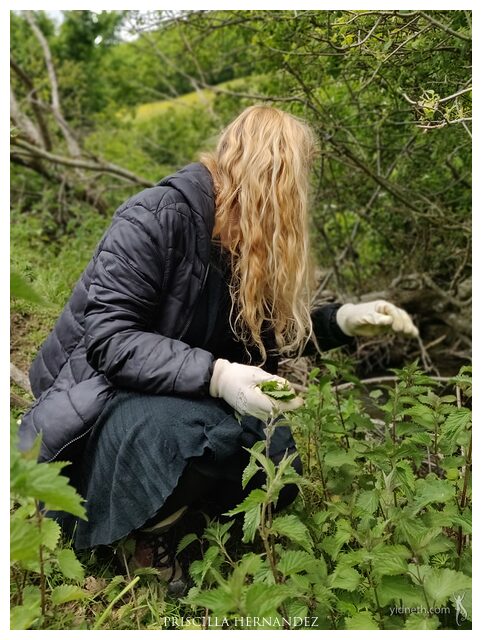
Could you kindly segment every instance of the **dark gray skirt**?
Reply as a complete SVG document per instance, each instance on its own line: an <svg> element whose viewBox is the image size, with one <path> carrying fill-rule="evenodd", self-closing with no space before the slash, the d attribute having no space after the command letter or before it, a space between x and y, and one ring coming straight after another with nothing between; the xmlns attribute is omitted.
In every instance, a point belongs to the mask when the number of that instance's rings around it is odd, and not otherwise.
<svg viewBox="0 0 482 640"><path fill-rule="evenodd" d="M79 489L86 501L87 521L77 519L73 539L74 547L79 549L111 544L139 528L157 513L176 487L189 459L208 454L213 464L227 479L239 481L248 456L242 447L250 447L257 441L265 438L263 422L251 416L244 416L240 424L234 415L233 409L223 400L210 397L202 398L145 394L129 391L119 391L107 404L91 432L82 458ZM270 447L270 457L279 457L279 453L297 451L289 426L278 426L275 431Z"/></svg>

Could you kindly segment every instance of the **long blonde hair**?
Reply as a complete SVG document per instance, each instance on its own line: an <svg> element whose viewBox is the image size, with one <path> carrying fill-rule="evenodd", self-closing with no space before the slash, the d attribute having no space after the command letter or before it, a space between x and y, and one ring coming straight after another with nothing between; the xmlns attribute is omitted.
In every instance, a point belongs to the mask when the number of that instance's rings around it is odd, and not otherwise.
<svg viewBox="0 0 482 640"><path fill-rule="evenodd" d="M215 221L212 238L218 238L230 253L231 267L230 295L232 303L230 317L231 328L243 343L257 345L265 364L267 356L261 337L264 327L273 329L279 354L299 355L313 332L310 309L315 280L314 261L310 244L309 211L309 173L318 149L316 135L307 123L295 116L271 106L253 105L242 111L219 135L215 151L203 151L198 158L209 170L213 178L215 194ZM237 313L233 327L232 316L235 308Z"/></svg>

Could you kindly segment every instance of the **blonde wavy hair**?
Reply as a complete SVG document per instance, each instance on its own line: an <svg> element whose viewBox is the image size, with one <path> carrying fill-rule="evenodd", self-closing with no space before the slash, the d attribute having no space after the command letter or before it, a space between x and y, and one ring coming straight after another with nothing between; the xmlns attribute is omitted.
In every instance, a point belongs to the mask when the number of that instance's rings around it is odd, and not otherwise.
<svg viewBox="0 0 482 640"><path fill-rule="evenodd" d="M202 151L198 160L207 167L213 178L215 197L215 223L212 235L231 253L231 280L229 287L232 305L229 319L232 330L243 343L256 345L262 357L261 365L266 362L267 354L262 339L264 329L273 329L279 354L300 355L307 341L314 336L310 312L312 296L316 282L314 270L315 263L310 244L309 212L309 173L318 151L316 135L309 125L300 118L271 106L254 105L245 109L220 132L214 151ZM233 327L232 316L236 309L237 314Z"/></svg>

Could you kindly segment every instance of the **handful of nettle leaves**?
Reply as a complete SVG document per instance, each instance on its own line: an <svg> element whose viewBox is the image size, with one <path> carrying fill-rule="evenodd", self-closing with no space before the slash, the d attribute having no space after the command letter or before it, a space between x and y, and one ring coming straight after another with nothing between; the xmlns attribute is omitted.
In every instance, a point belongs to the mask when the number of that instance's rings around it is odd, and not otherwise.
<svg viewBox="0 0 482 640"><path fill-rule="evenodd" d="M294 411L299 408L304 404L303 398L299 395L296 392L288 381L282 381L275 379L274 379L261 382L256 385L256 389L269 397L272 401L273 406L272 415L287 412Z"/></svg>

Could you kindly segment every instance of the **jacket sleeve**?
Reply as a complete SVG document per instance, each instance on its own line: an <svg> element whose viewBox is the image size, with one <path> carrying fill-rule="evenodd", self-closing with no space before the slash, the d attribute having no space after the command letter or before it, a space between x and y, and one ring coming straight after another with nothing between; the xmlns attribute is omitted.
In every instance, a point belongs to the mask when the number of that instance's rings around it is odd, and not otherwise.
<svg viewBox="0 0 482 640"><path fill-rule="evenodd" d="M336 312L342 305L339 303L325 304L314 308L311 312L311 317L313 325L313 331L320 347L323 350L328 350L346 345L353 346L356 344L356 339L344 333L339 326L336 320ZM317 353L314 343L310 339L303 351L302 356L311 356Z"/></svg>
<svg viewBox="0 0 482 640"><path fill-rule="evenodd" d="M84 319L87 360L94 369L102 373L114 386L155 394L186 394L203 396L208 394L214 363L214 355L203 349L190 347L187 343L159 334L153 326L153 318L160 313L165 294L163 284L169 270L177 233L182 232L179 214L174 211L156 215L137 204L116 217L105 237L97 256L89 290Z"/></svg>

